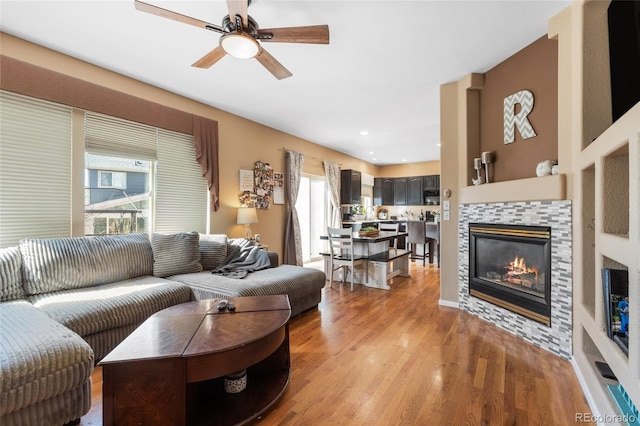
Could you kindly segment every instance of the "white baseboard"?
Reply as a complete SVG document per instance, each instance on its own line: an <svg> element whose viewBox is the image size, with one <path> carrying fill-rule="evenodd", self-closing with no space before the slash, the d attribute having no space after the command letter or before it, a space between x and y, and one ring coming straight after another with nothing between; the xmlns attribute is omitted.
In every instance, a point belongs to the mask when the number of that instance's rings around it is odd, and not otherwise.
<svg viewBox="0 0 640 426"><path fill-rule="evenodd" d="M590 408L592 413L595 418L600 418L601 416L600 410L596 403L596 402L587 385L587 382L581 370L579 365L576 361L573 355L570 360L572 366L578 380L587 403Z"/></svg>
<svg viewBox="0 0 640 426"><path fill-rule="evenodd" d="M459 309L459 304L458 302L454 302L441 299L439 299L439 305L442 306L454 308Z"/></svg>

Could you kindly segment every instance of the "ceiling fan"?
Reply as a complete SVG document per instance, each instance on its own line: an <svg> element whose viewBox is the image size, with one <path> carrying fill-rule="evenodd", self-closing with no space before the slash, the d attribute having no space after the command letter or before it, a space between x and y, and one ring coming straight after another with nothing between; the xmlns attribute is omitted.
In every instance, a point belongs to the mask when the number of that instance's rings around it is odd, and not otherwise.
<svg viewBox="0 0 640 426"><path fill-rule="evenodd" d="M137 0L135 0L135 6L138 10L192 25L222 34L218 46L191 65L200 68L209 68L227 54L240 58L255 58L279 80L292 76L291 72L287 69L264 49L258 41L271 42L329 44L329 29L327 25L275 28L269 29L259 29L257 22L246 12L251 0L225 0L230 14L224 17L220 26L190 17Z"/></svg>

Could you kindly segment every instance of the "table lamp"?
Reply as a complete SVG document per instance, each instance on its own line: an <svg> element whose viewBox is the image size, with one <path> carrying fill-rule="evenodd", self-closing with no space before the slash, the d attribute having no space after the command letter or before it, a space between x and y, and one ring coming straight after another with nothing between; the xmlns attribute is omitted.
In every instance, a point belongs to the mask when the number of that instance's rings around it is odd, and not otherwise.
<svg viewBox="0 0 640 426"><path fill-rule="evenodd" d="M245 229L244 238L250 240L252 236L252 233L250 228L250 224L258 223L257 217L257 213L255 208L242 207L238 209L237 220L237 224L245 224Z"/></svg>

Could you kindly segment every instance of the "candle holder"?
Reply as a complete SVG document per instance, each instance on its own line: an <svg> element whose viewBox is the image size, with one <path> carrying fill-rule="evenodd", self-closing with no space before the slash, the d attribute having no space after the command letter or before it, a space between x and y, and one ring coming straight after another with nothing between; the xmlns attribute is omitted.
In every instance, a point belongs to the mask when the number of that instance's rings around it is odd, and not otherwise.
<svg viewBox="0 0 640 426"><path fill-rule="evenodd" d="M482 152L481 157L482 164L486 165L485 166L485 177L486 183L490 183L489 176L489 165L492 161L493 160L492 156L492 152Z"/></svg>
<svg viewBox="0 0 640 426"><path fill-rule="evenodd" d="M474 158L474 169L475 169L477 173L477 177L476 179L472 179L472 183L475 185L479 185L484 183L484 180L481 174L482 166L481 158Z"/></svg>

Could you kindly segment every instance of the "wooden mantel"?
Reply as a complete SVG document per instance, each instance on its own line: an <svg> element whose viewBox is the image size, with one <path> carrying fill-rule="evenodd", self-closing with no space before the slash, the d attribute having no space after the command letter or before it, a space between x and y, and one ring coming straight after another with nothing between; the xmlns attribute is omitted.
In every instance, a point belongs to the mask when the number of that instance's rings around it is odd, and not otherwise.
<svg viewBox="0 0 640 426"><path fill-rule="evenodd" d="M560 174L547 176L522 179L464 187L460 189L460 193L459 204L465 204L530 201L553 200L566 200L566 175Z"/></svg>

